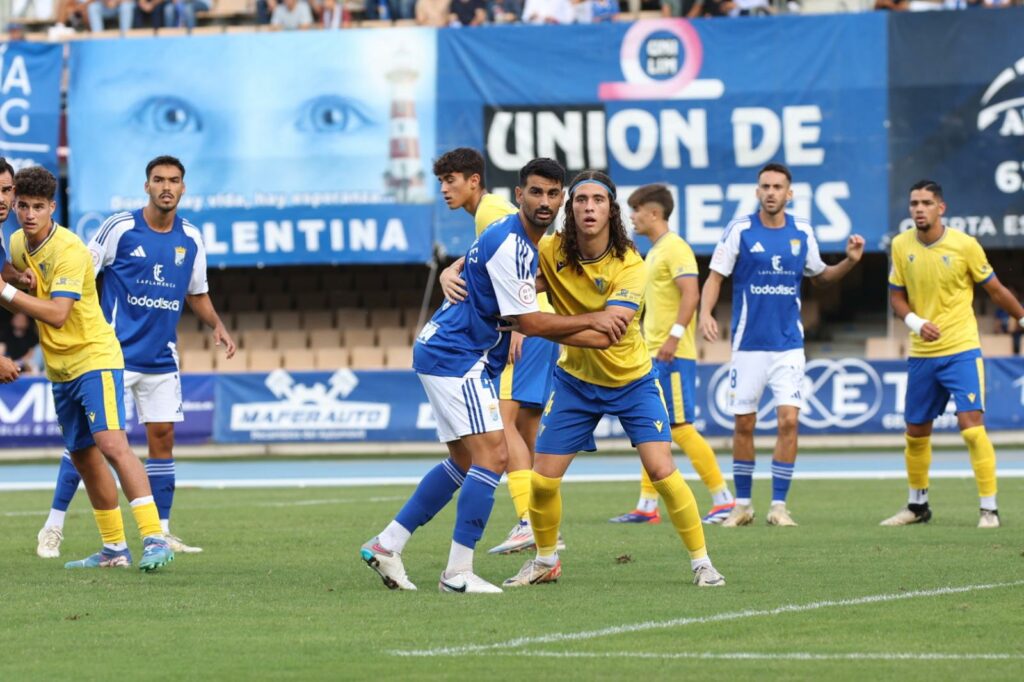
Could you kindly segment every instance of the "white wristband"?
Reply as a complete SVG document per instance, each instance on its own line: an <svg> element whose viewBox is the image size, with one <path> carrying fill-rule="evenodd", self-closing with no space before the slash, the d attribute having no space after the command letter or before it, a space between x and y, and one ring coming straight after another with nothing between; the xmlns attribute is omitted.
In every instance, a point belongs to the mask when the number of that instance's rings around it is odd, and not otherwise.
<svg viewBox="0 0 1024 682"><path fill-rule="evenodd" d="M910 311L905 317L904 322L915 334L920 335L924 324L928 323L929 321L922 318Z"/></svg>
<svg viewBox="0 0 1024 682"><path fill-rule="evenodd" d="M677 339L681 338L685 332L685 328L683 325L676 323L670 328L669 335L670 336Z"/></svg>
<svg viewBox="0 0 1024 682"><path fill-rule="evenodd" d="M5 302L11 302L18 290L8 282L0 292L0 298Z"/></svg>

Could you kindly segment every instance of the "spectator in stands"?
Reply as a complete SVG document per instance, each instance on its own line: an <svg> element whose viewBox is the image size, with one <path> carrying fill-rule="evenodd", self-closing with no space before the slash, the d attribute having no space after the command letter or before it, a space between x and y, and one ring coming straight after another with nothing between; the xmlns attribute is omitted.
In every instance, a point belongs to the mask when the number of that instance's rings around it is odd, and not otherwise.
<svg viewBox="0 0 1024 682"><path fill-rule="evenodd" d="M392 21L410 19L414 18L415 14L415 10L416 0L387 0L386 5L389 13L389 17Z"/></svg>
<svg viewBox="0 0 1024 682"><path fill-rule="evenodd" d="M581 24L601 23L614 20L619 10L618 0L573 0L575 17L575 22Z"/></svg>
<svg viewBox="0 0 1024 682"><path fill-rule="evenodd" d="M449 21L451 0L417 0L415 8L415 17L417 25L432 27L443 27L448 25Z"/></svg>
<svg viewBox="0 0 1024 682"><path fill-rule="evenodd" d="M284 0L274 9L271 20L271 26L276 30L305 30L311 28L313 24L312 12L308 3L304 0Z"/></svg>
<svg viewBox="0 0 1024 682"><path fill-rule="evenodd" d="M277 0L256 0L256 20L258 25L269 25L273 12L278 4Z"/></svg>
<svg viewBox="0 0 1024 682"><path fill-rule="evenodd" d="M50 39L58 39L74 32L76 26L84 24L87 19L87 8L90 0L56 0L55 24L48 31Z"/></svg>
<svg viewBox="0 0 1024 682"><path fill-rule="evenodd" d="M318 16L317 22L320 28L327 30L337 30L347 26L348 22L342 7L336 0L323 0L319 7L313 7L314 14Z"/></svg>
<svg viewBox="0 0 1024 682"><path fill-rule="evenodd" d="M731 0L703 0L701 4L701 10L697 17L723 17L730 16L737 8L736 3Z"/></svg>
<svg viewBox="0 0 1024 682"><path fill-rule="evenodd" d="M874 10L889 11L907 11L909 8L909 0L875 0Z"/></svg>
<svg viewBox="0 0 1024 682"><path fill-rule="evenodd" d="M522 15L524 23L535 24L572 24L576 15L571 0L526 0Z"/></svg>
<svg viewBox="0 0 1024 682"><path fill-rule="evenodd" d="M700 16L703 9L703 0L661 0L661 10L662 16L669 18L674 17L695 18Z"/></svg>
<svg viewBox="0 0 1024 682"><path fill-rule="evenodd" d="M209 11L211 7L209 0L175 0L171 2L166 2L164 6L164 26L173 27L184 27L191 31L196 25L196 13Z"/></svg>
<svg viewBox="0 0 1024 682"><path fill-rule="evenodd" d="M519 22L522 14L522 0L491 0L488 9L488 15L491 22L495 24L500 24L515 23Z"/></svg>
<svg viewBox="0 0 1024 682"><path fill-rule="evenodd" d="M485 24L487 20L487 13L485 0L451 0L449 23L452 26L477 26Z"/></svg>
<svg viewBox="0 0 1024 682"><path fill-rule="evenodd" d="M166 0L136 0L135 19L134 26L140 28L149 28L158 29L164 27L164 11L163 6Z"/></svg>
<svg viewBox="0 0 1024 682"><path fill-rule="evenodd" d="M96 33L104 31L106 20L118 19L118 28L122 34L132 28L135 10L135 2L131 0L94 0L88 4L87 12L90 31Z"/></svg>
<svg viewBox="0 0 1024 682"><path fill-rule="evenodd" d="M10 323L0 336L0 354L11 359L23 374L31 374L36 373L38 368L34 366L34 359L39 341L35 326L24 313L14 313L11 318Z"/></svg>
<svg viewBox="0 0 1024 682"><path fill-rule="evenodd" d="M1024 331L1019 321L1011 318L1009 314L1001 308L997 307L995 312L996 324L996 332L999 333L1012 335L1012 351L1014 355L1020 355L1022 338ZM1015 299L1020 300L1020 295L1018 290L1012 286L1007 286L1008 291L1013 295Z"/></svg>

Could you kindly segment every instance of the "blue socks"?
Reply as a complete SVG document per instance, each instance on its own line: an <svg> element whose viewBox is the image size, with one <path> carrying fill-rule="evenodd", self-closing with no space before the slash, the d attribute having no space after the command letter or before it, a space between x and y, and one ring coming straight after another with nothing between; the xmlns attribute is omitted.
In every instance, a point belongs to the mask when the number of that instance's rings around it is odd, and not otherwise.
<svg viewBox="0 0 1024 682"><path fill-rule="evenodd" d="M145 467L152 491L153 498L157 508L160 520L165 522L169 521L175 488L175 466L174 459L160 459L148 458Z"/></svg>
<svg viewBox="0 0 1024 682"><path fill-rule="evenodd" d="M755 466L755 461L748 461L734 460L733 465L733 475L735 490L735 497L738 499L750 500L752 491L752 479Z"/></svg>
<svg viewBox="0 0 1024 682"><path fill-rule="evenodd" d="M772 502L785 502L790 486L794 468L794 463L788 463L772 459Z"/></svg>
<svg viewBox="0 0 1024 682"><path fill-rule="evenodd" d="M459 496L453 540L471 550L481 538L494 505L494 491L500 480L501 475L477 466L471 466Z"/></svg>
<svg viewBox="0 0 1024 682"><path fill-rule="evenodd" d="M66 512L78 488L81 479L71 459L69 452L65 450L61 462L58 474L51 508L62 512Z"/></svg>
<svg viewBox="0 0 1024 682"><path fill-rule="evenodd" d="M450 458L432 468L423 478L412 495L395 517L395 521L411 533L431 520L450 501L454 494L463 484L465 475Z"/></svg>

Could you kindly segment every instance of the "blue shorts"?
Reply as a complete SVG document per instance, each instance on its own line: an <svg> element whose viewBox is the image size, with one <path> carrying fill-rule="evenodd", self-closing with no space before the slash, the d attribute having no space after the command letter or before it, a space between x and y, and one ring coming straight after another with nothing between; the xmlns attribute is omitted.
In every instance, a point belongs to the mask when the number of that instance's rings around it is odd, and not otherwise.
<svg viewBox="0 0 1024 682"><path fill-rule="evenodd" d="M551 390L553 370L558 359L560 351L557 343L538 337L528 337L524 340L520 360L514 364L510 363L506 365L499 379L499 398L503 400L514 400L524 407L540 409L544 406L545 401Z"/></svg>
<svg viewBox="0 0 1024 682"><path fill-rule="evenodd" d="M618 417L633 446L647 442L671 442L671 432L668 416L655 369L648 375L622 387L612 388L599 386L582 381L570 375L560 368L554 370L553 389L545 407L536 443L536 452L547 454L574 454L580 451L595 451L596 447L593 433L601 417L606 414Z"/></svg>
<svg viewBox="0 0 1024 682"><path fill-rule="evenodd" d="M905 407L905 421L910 424L922 424L930 422L945 412L950 396L954 398L957 412L984 411L984 371L983 360L979 349L973 349L952 355L937 357L909 357Z"/></svg>
<svg viewBox="0 0 1024 682"><path fill-rule="evenodd" d="M659 382L663 393L671 424L676 425L688 422L693 423L696 417L696 360L676 358L669 362L663 362L652 358L653 367L658 373Z"/></svg>
<svg viewBox="0 0 1024 682"><path fill-rule="evenodd" d="M61 429L65 447L72 452L84 449L94 445L93 432L124 429L125 415L123 369L90 371L68 382L56 382L51 384L57 421Z"/></svg>

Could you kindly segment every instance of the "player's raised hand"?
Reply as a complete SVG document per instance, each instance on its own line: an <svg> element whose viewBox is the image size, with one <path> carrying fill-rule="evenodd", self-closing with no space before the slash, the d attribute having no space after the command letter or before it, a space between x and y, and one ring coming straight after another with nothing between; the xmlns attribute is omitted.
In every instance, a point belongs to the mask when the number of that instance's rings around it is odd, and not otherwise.
<svg viewBox="0 0 1024 682"><path fill-rule="evenodd" d="M698 324L703 338L707 341L712 342L717 340L719 335L717 322L710 313L701 312Z"/></svg>
<svg viewBox="0 0 1024 682"><path fill-rule="evenodd" d="M465 258L461 257L442 271L439 280L443 294L448 302L453 305L464 300L468 294L465 281L460 277L464 264Z"/></svg>
<svg viewBox="0 0 1024 682"><path fill-rule="evenodd" d="M10 383L17 379L20 373L20 370L16 364L9 358L0 356L0 383Z"/></svg>
<svg viewBox="0 0 1024 682"><path fill-rule="evenodd" d="M235 343L231 336L226 329L223 324L219 324L213 331L213 339L216 346L225 346L225 355L227 359L231 359L235 355L237 348Z"/></svg>
<svg viewBox="0 0 1024 682"><path fill-rule="evenodd" d="M853 234L848 239L845 251L847 257L854 262L859 262L863 256L865 245L865 240L860 234Z"/></svg>
<svg viewBox="0 0 1024 682"><path fill-rule="evenodd" d="M920 337L926 341L935 341L939 339L941 335L941 332L937 325L927 320L921 328Z"/></svg>

